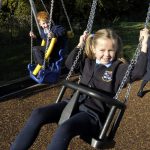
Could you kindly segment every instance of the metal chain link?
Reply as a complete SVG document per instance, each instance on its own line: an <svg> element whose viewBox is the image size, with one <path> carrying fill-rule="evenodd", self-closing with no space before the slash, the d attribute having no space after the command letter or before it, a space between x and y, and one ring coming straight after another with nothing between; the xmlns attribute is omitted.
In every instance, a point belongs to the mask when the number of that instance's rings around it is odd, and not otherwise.
<svg viewBox="0 0 150 150"><path fill-rule="evenodd" d="M97 1L99 0L93 0L93 1L90 13L87 25L86 30L87 31L89 32L87 33L91 33L94 20L96 7L97 5Z"/></svg>
<svg viewBox="0 0 150 150"><path fill-rule="evenodd" d="M83 48L80 48L76 57L73 63L73 65L72 65L70 70L66 78L66 80L69 80L75 68L80 56L82 52Z"/></svg>
<svg viewBox="0 0 150 150"><path fill-rule="evenodd" d="M65 5L63 0L61 0L61 1L63 8L65 14L69 25L71 31L73 32L73 31L70 21L69 17L66 10Z"/></svg>
<svg viewBox="0 0 150 150"><path fill-rule="evenodd" d="M125 96L124 103L125 105L127 102L130 94L131 88L131 84L128 84L128 85Z"/></svg>
<svg viewBox="0 0 150 150"><path fill-rule="evenodd" d="M135 65L140 54L141 47L142 43L142 41L141 39L138 45L135 53L128 67L126 72L120 85L116 94L114 98L117 99L118 99L119 95L121 92L121 91L125 85L128 78L134 66ZM130 96L129 95L129 92L131 91L127 90L125 98L126 97Z"/></svg>
<svg viewBox="0 0 150 150"><path fill-rule="evenodd" d="M33 62L33 52L32 54L33 46L33 39L31 35L31 65ZM33 32L33 17L32 8L31 11L31 32Z"/></svg>
<svg viewBox="0 0 150 150"><path fill-rule="evenodd" d="M145 28L147 28L150 18L150 4L149 2L149 6L146 19L145 24Z"/></svg>
<svg viewBox="0 0 150 150"><path fill-rule="evenodd" d="M49 16L49 29L48 29L50 32L52 21L52 17L54 4L54 0L51 0L51 6ZM46 47L45 50L45 54L46 54L49 44L49 39L47 35ZM44 58L43 66L45 70L45 68L46 60Z"/></svg>
<svg viewBox="0 0 150 150"><path fill-rule="evenodd" d="M98 0L93 0L93 1L90 13L87 25L86 30L87 31L90 33L91 33L92 28L94 20L96 7L97 3ZM73 65L72 65L70 70L66 78L66 80L69 80L75 68L81 54L82 54L83 48L84 47L80 48L76 57L73 63ZM79 79L80 81L80 76Z"/></svg>
<svg viewBox="0 0 150 150"><path fill-rule="evenodd" d="M52 21L52 17L54 5L54 0L51 0L51 4L49 16L49 30L50 32Z"/></svg>

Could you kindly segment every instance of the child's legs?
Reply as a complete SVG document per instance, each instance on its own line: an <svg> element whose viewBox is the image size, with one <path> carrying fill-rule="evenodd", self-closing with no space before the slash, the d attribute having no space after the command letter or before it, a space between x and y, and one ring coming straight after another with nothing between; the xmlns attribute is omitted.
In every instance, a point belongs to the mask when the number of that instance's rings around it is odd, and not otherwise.
<svg viewBox="0 0 150 150"><path fill-rule="evenodd" d="M41 127L45 124L54 122L58 122L59 119L62 111L66 105L67 103L63 101L63 102L58 103L35 109L32 113L25 126L21 131L19 134L11 147L11 150L27 150L32 144L35 140L39 132Z"/></svg>
<svg viewBox="0 0 150 150"><path fill-rule="evenodd" d="M56 131L52 140L48 147L48 150L67 150L69 143L74 136L79 135L89 135L94 134L94 130L95 132L97 128L96 122L93 118L86 113L85 112L81 112L79 113L78 113L73 116L68 120L61 125L60 126Z"/></svg>
<svg viewBox="0 0 150 150"><path fill-rule="evenodd" d="M45 46L34 46L33 49L33 54L35 62L35 64L39 64L42 65L43 63L45 51Z"/></svg>

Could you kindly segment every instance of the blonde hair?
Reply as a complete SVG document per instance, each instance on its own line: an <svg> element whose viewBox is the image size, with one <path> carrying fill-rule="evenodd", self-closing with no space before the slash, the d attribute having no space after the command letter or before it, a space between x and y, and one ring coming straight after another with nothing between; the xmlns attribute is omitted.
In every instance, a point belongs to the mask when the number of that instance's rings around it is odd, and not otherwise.
<svg viewBox="0 0 150 150"><path fill-rule="evenodd" d="M93 48L91 47L96 47L94 46L98 43L96 43L99 38L104 39L108 39L112 40L114 48L115 48L116 52L116 58L118 58L120 53L121 53L122 47L122 41L120 37L111 29L101 29L96 32L94 33L96 34L90 34L86 40L85 49L85 54L86 54L88 58L93 59L95 59L95 54L93 52Z"/></svg>
<svg viewBox="0 0 150 150"><path fill-rule="evenodd" d="M44 11L41 11L37 13L37 18L38 22L43 21L43 22L47 22L49 19L49 14L48 13Z"/></svg>

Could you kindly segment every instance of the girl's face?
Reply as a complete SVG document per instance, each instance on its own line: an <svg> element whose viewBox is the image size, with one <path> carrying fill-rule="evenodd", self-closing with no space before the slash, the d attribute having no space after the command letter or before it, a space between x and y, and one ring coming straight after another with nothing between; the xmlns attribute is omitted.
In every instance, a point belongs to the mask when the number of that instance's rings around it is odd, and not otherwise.
<svg viewBox="0 0 150 150"><path fill-rule="evenodd" d="M44 28L48 28L48 23L44 21L40 20L39 23L40 26L44 29Z"/></svg>
<svg viewBox="0 0 150 150"><path fill-rule="evenodd" d="M98 39L97 39L95 47L94 46L93 51L95 55L96 59L98 59L101 63L101 64L105 65L109 63L113 60L114 60L116 54L116 50L115 50L112 40L107 38L105 39L100 38Z"/></svg>

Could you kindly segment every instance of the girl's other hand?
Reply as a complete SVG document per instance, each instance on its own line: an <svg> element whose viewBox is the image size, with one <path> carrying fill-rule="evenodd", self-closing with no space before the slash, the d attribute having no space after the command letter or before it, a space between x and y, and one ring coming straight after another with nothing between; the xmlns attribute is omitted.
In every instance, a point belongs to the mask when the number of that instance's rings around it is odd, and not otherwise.
<svg viewBox="0 0 150 150"><path fill-rule="evenodd" d="M145 28L140 31L140 35L139 40L143 40L142 41L141 45L142 43L141 47L141 51L145 53L147 53L147 50L149 46L147 45L150 43L149 40L150 39L149 36L150 36L149 31L147 28Z"/></svg>
<svg viewBox="0 0 150 150"><path fill-rule="evenodd" d="M52 39L54 36L55 35L51 32L49 32L47 36L48 36L49 39Z"/></svg>
<svg viewBox="0 0 150 150"><path fill-rule="evenodd" d="M85 32L84 30L83 35L80 36L79 42L77 46L77 47L82 48L84 47L86 39L88 36L89 34L86 30Z"/></svg>

